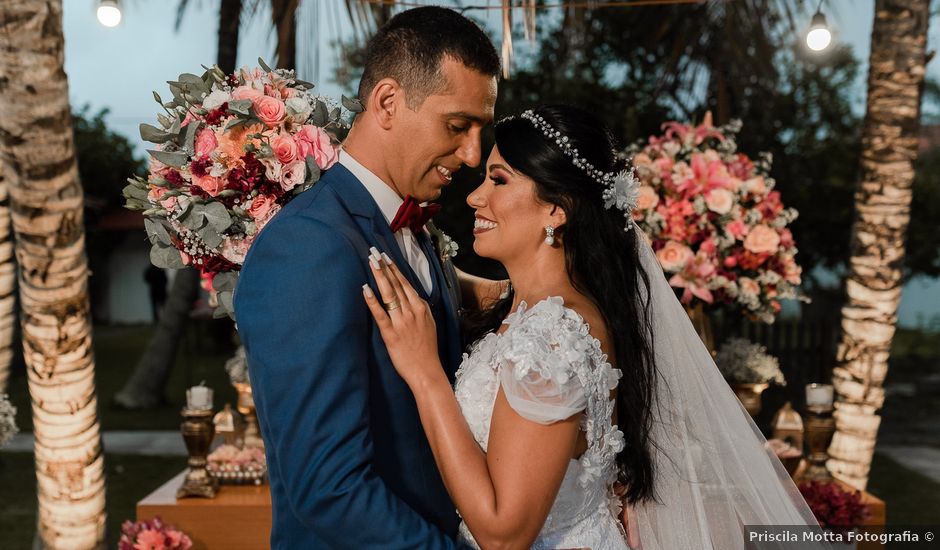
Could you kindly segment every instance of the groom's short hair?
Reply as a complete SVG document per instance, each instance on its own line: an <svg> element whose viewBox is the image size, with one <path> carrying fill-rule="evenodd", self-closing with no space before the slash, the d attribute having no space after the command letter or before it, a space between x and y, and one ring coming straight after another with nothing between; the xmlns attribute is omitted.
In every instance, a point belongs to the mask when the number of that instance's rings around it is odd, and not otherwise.
<svg viewBox="0 0 940 550"><path fill-rule="evenodd" d="M447 83L440 69L444 58L449 57L469 68L488 76L498 76L500 69L499 57L491 41L478 25L451 9L429 6L404 11L396 15L380 28L368 44L363 74L358 88L358 98L365 106L369 95L378 82L385 78L394 78L403 89L408 107L415 110L429 96L444 89Z"/></svg>

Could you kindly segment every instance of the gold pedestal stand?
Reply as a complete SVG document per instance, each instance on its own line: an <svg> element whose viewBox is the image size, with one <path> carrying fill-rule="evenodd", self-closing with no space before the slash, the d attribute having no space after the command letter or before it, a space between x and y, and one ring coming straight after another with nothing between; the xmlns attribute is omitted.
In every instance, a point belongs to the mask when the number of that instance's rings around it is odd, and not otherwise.
<svg viewBox="0 0 940 550"><path fill-rule="evenodd" d="M213 411L209 409L183 409L182 414L184 420L181 425L181 430L189 455L188 464L189 468L187 472L183 483L177 490L177 498L195 497L214 498L218 490L219 484L218 480L210 475L206 469L208 452L214 436Z"/></svg>

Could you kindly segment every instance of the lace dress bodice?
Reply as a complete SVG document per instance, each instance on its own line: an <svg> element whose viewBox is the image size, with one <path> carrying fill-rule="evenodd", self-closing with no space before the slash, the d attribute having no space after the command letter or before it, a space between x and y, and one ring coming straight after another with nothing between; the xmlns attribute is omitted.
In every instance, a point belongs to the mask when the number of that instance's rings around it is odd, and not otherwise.
<svg viewBox="0 0 940 550"><path fill-rule="evenodd" d="M614 405L611 392L616 387L621 373L610 365L598 341L590 335L587 323L574 311L565 307L561 297L550 297L529 308L525 302L502 322L508 327L501 333L491 333L477 341L463 359L456 376L456 397L476 441L486 452L492 414L498 390L501 386L511 407L524 418L544 424L553 423L583 412L580 425L587 442L587 449L579 458L571 460L553 506L532 548L590 548L598 550L627 548L617 517L620 503L611 491L616 475L615 455L624 447L623 433L611 422ZM477 547L467 526L463 522L460 527L461 542Z"/></svg>

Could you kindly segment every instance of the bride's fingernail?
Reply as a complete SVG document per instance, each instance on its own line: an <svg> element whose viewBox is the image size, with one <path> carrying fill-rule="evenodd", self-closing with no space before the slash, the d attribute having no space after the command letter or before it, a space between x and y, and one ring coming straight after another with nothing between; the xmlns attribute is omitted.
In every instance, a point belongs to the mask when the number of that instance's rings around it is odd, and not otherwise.
<svg viewBox="0 0 940 550"><path fill-rule="evenodd" d="M376 270L380 270L381 268L378 262L374 257L370 257L369 262L372 268Z"/></svg>
<svg viewBox="0 0 940 550"><path fill-rule="evenodd" d="M364 284L362 288L364 293L367 297L374 297L374 294L372 290L369 286L368 284Z"/></svg>
<svg viewBox="0 0 940 550"><path fill-rule="evenodd" d="M373 247L370 247L370 254L371 258L378 262L381 260L381 255L377 248Z"/></svg>
<svg viewBox="0 0 940 550"><path fill-rule="evenodd" d="M384 260L386 264L391 265L393 263L391 259L387 254L383 252L381 255L382 259Z"/></svg>

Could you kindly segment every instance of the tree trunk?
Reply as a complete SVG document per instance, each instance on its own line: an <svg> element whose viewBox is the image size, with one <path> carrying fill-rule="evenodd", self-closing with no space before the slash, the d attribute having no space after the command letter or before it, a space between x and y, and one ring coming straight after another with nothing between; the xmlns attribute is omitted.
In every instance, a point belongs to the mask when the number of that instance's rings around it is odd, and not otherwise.
<svg viewBox="0 0 940 550"><path fill-rule="evenodd" d="M8 188L9 182L14 176L11 166L0 159L0 394L5 394L9 378L11 366L14 355L13 344L16 316L16 301L14 292L16 288L16 265L14 260Z"/></svg>
<svg viewBox="0 0 940 550"><path fill-rule="evenodd" d="M872 35L866 118L864 123L860 183L855 195L856 215L853 226L846 303L842 310L842 332L833 379L838 396L836 413L837 429L830 448L829 468L836 477L860 489L866 488L880 420L877 412L885 402L883 388L901 293L906 231L909 223L912 185L917 151L921 92L925 74L929 0L876 0Z"/></svg>
<svg viewBox="0 0 940 550"><path fill-rule="evenodd" d="M74 151L67 78L63 66L62 4L60 0L4 0L0 5L0 149L12 175L8 183L19 275L22 337L33 415L38 503L38 532L47 548L95 548L103 542L105 531L104 466L97 415L89 301L87 291L88 268L84 248L83 198Z"/></svg>
<svg viewBox="0 0 940 550"><path fill-rule="evenodd" d="M271 0L272 16L272 24L277 34L277 68L296 69L296 14L300 0Z"/></svg>
<svg viewBox="0 0 940 550"><path fill-rule="evenodd" d="M217 53L217 64L225 74L232 74L236 69L240 22L240 17L242 9L242 0L221 0L219 15L218 48Z"/></svg>
<svg viewBox="0 0 940 550"><path fill-rule="evenodd" d="M178 271L171 287L167 301L159 317L156 329L130 377L123 387L114 397L114 404L129 409L141 409L152 408L164 402L164 392L175 361L178 348L184 331L189 323L189 314L198 295L200 278L197 269L185 268Z"/></svg>

